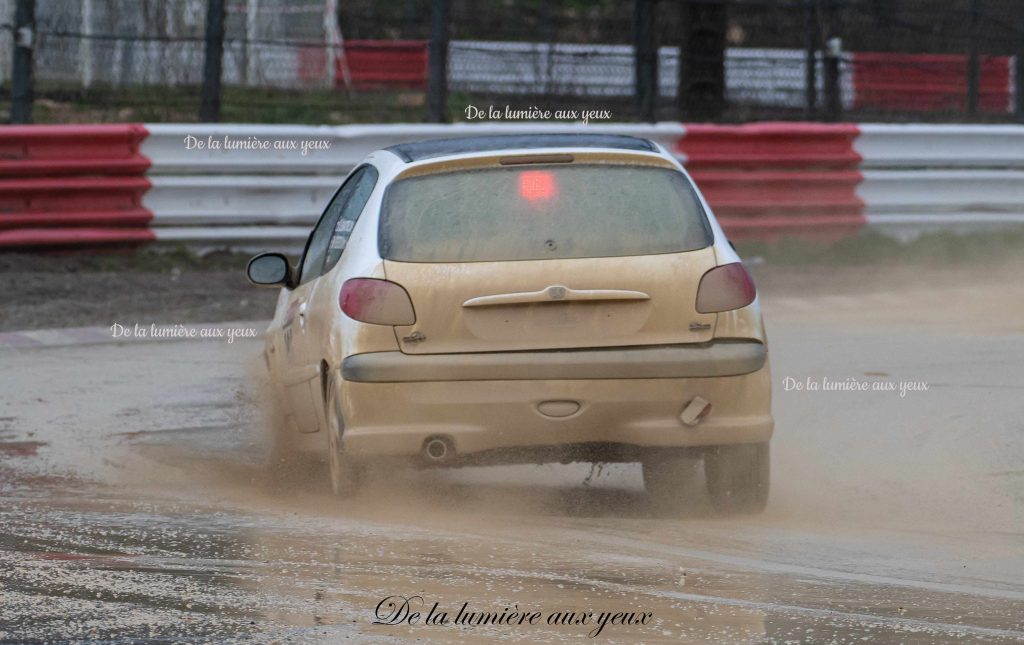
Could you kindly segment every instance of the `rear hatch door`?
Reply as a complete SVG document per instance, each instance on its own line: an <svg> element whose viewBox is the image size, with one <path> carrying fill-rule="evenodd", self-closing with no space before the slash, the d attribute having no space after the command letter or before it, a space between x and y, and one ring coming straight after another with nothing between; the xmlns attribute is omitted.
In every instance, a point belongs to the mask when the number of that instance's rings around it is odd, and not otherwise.
<svg viewBox="0 0 1024 645"><path fill-rule="evenodd" d="M381 215L380 249L387 279L403 286L409 292L417 316L414 325L395 327L402 351L411 354L541 350L708 342L712 338L715 315L695 312L696 293L701 276L716 265L709 226L693 187L682 173L664 165L610 163L576 157L570 164L493 165L426 174L396 181L388 190Z"/></svg>

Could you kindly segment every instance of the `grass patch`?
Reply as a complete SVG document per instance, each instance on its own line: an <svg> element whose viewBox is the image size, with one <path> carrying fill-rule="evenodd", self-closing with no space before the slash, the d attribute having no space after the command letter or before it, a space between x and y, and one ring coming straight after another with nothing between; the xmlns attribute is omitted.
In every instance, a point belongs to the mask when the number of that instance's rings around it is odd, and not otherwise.
<svg viewBox="0 0 1024 645"><path fill-rule="evenodd" d="M422 91L367 91L351 92L325 89L291 90L226 86L222 91L221 108L222 123L279 123L344 125L350 123L423 122L425 115L425 97ZM121 87L95 86L87 89L52 83L38 83L35 89L36 97L33 106L33 122L39 123L170 122L188 123L197 122L200 100L200 88L195 86L166 87L162 86L135 86ZM0 115L9 114L9 101L0 101ZM461 107L453 97L449 111L455 115Z"/></svg>
<svg viewBox="0 0 1024 645"><path fill-rule="evenodd" d="M237 270L242 273L254 253L227 251L218 251L200 254L182 245L174 248L146 249L62 250L58 251L29 253L0 253L0 271L52 273L165 273L174 270Z"/></svg>
<svg viewBox="0 0 1024 645"><path fill-rule="evenodd" d="M426 117L426 96L424 91L410 89L406 90L284 89L223 86L221 101L221 122L228 123L305 124L422 123ZM149 122L156 123L193 123L198 121L201 90L200 86L123 86L95 85L87 89L73 84L42 81L36 83L33 107L33 121L40 124ZM453 122L465 121L465 108L471 104L483 110L492 105L502 111L507 104L514 109L525 109L536 104L546 110L573 109L612 109L615 121L631 121L636 119L630 100L601 98L516 96L450 91L447 104L447 118ZM5 118L11 109L9 99L0 99L0 118ZM670 110L662 116L666 120L674 119Z"/></svg>

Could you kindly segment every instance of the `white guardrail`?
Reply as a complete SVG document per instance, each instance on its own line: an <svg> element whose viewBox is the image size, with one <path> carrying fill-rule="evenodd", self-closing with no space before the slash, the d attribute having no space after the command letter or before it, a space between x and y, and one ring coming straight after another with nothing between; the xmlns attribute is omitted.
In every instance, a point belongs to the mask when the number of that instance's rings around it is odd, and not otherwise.
<svg viewBox="0 0 1024 645"><path fill-rule="evenodd" d="M1001 125L863 124L853 147L860 155L863 180L856 190L865 205L865 216L870 227L900 238L910 238L932 231L969 232L994 228L1024 226L1024 126Z"/></svg>
<svg viewBox="0 0 1024 645"><path fill-rule="evenodd" d="M143 205L155 215L151 225L158 241L206 246L267 247L277 244L297 248L348 171L371 151L411 140L472 135L582 131L627 134L655 140L670 150L680 150L688 129L682 124L616 124L594 123L589 126L550 123L494 124L443 125L270 126L266 125L146 125L149 134L140 150L151 162L147 175L153 187L143 197ZM905 239L932 229L969 231L998 226L1024 226L1024 125L937 125L863 124L852 146L862 159L856 194L864 203L864 216L868 226ZM206 143L209 139L245 142L250 136L269 143L270 150L188 148L187 137ZM329 141L329 149L301 153L301 141ZM730 171L741 175L746 170L741 158ZM763 143L753 143L751 155L764 154ZM784 139L772 145L785 150L790 143ZM765 194L766 205L777 197Z"/></svg>
<svg viewBox="0 0 1024 645"><path fill-rule="evenodd" d="M684 133L682 124L618 124L594 126L537 123L533 124L466 124L444 125L421 124L350 126L205 125L167 124L146 125L149 135L141 145L141 153L152 162L147 174L152 186L143 198L143 205L155 215L151 224L158 242L202 247L277 248L298 249L346 174L371 151L414 140L474 135L590 131L630 135L653 140L671 149ZM195 148L194 142L224 141L225 137L240 143L252 137L268 143L269 150ZM330 148L301 154L303 141L328 141Z"/></svg>

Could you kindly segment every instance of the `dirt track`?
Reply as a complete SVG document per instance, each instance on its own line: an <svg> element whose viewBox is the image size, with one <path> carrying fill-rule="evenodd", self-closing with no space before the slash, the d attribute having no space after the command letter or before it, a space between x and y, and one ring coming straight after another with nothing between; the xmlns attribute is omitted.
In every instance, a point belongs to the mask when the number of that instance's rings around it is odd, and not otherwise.
<svg viewBox="0 0 1024 645"><path fill-rule="evenodd" d="M962 274L954 289L935 289L934 274L915 285L909 272L897 291L864 277L845 289L774 288L762 273L774 371L777 432L773 446L774 496L764 516L741 519L714 516L695 477L685 518L663 519L648 504L635 467L556 466L403 473L376 483L351 505L339 506L325 489L325 474L315 470L280 481L267 475L254 380L258 342L207 341L1 350L6 383L0 398L0 609L0 642L79 638L205 640L406 642L418 638L450 642L583 641L594 625L469 627L372 625L376 605L387 596L419 596L453 615L467 601L471 611L531 610L653 613L647 625L606 625L596 642L923 642L1024 640L1024 471L1024 372L1024 289L1018 284L982 284ZM928 391L784 391L784 378L797 380L927 382Z"/></svg>
<svg viewBox="0 0 1024 645"><path fill-rule="evenodd" d="M174 253L156 253L108 255L59 254L43 255L0 253L0 332L30 329L44 329L95 325L108 326L117 320L162 324L268 319L277 294L270 290L253 288L245 279L244 271L249 255L220 254L201 259Z"/></svg>

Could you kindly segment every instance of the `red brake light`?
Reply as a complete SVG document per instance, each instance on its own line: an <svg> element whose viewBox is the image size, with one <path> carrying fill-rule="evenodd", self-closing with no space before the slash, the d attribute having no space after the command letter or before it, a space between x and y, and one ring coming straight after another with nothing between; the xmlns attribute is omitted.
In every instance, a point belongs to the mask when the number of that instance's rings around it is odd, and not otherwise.
<svg viewBox="0 0 1024 645"><path fill-rule="evenodd" d="M533 170L531 171L524 171L519 174L519 191L521 196L528 201L546 200L555 196L557 189L554 177L552 173L548 171L543 171Z"/></svg>
<svg viewBox="0 0 1024 645"><path fill-rule="evenodd" d="M354 278L348 280L343 284L339 297L339 304L342 311L351 318L361 322L384 325L412 325L416 319L411 299L405 289L399 284L385 280L366 278Z"/></svg>
<svg viewBox="0 0 1024 645"><path fill-rule="evenodd" d="M696 301L696 310L700 313L712 313L732 310L744 307L752 303L756 296L756 288L750 275L741 263L732 263L713 268L702 276L699 286Z"/></svg>

